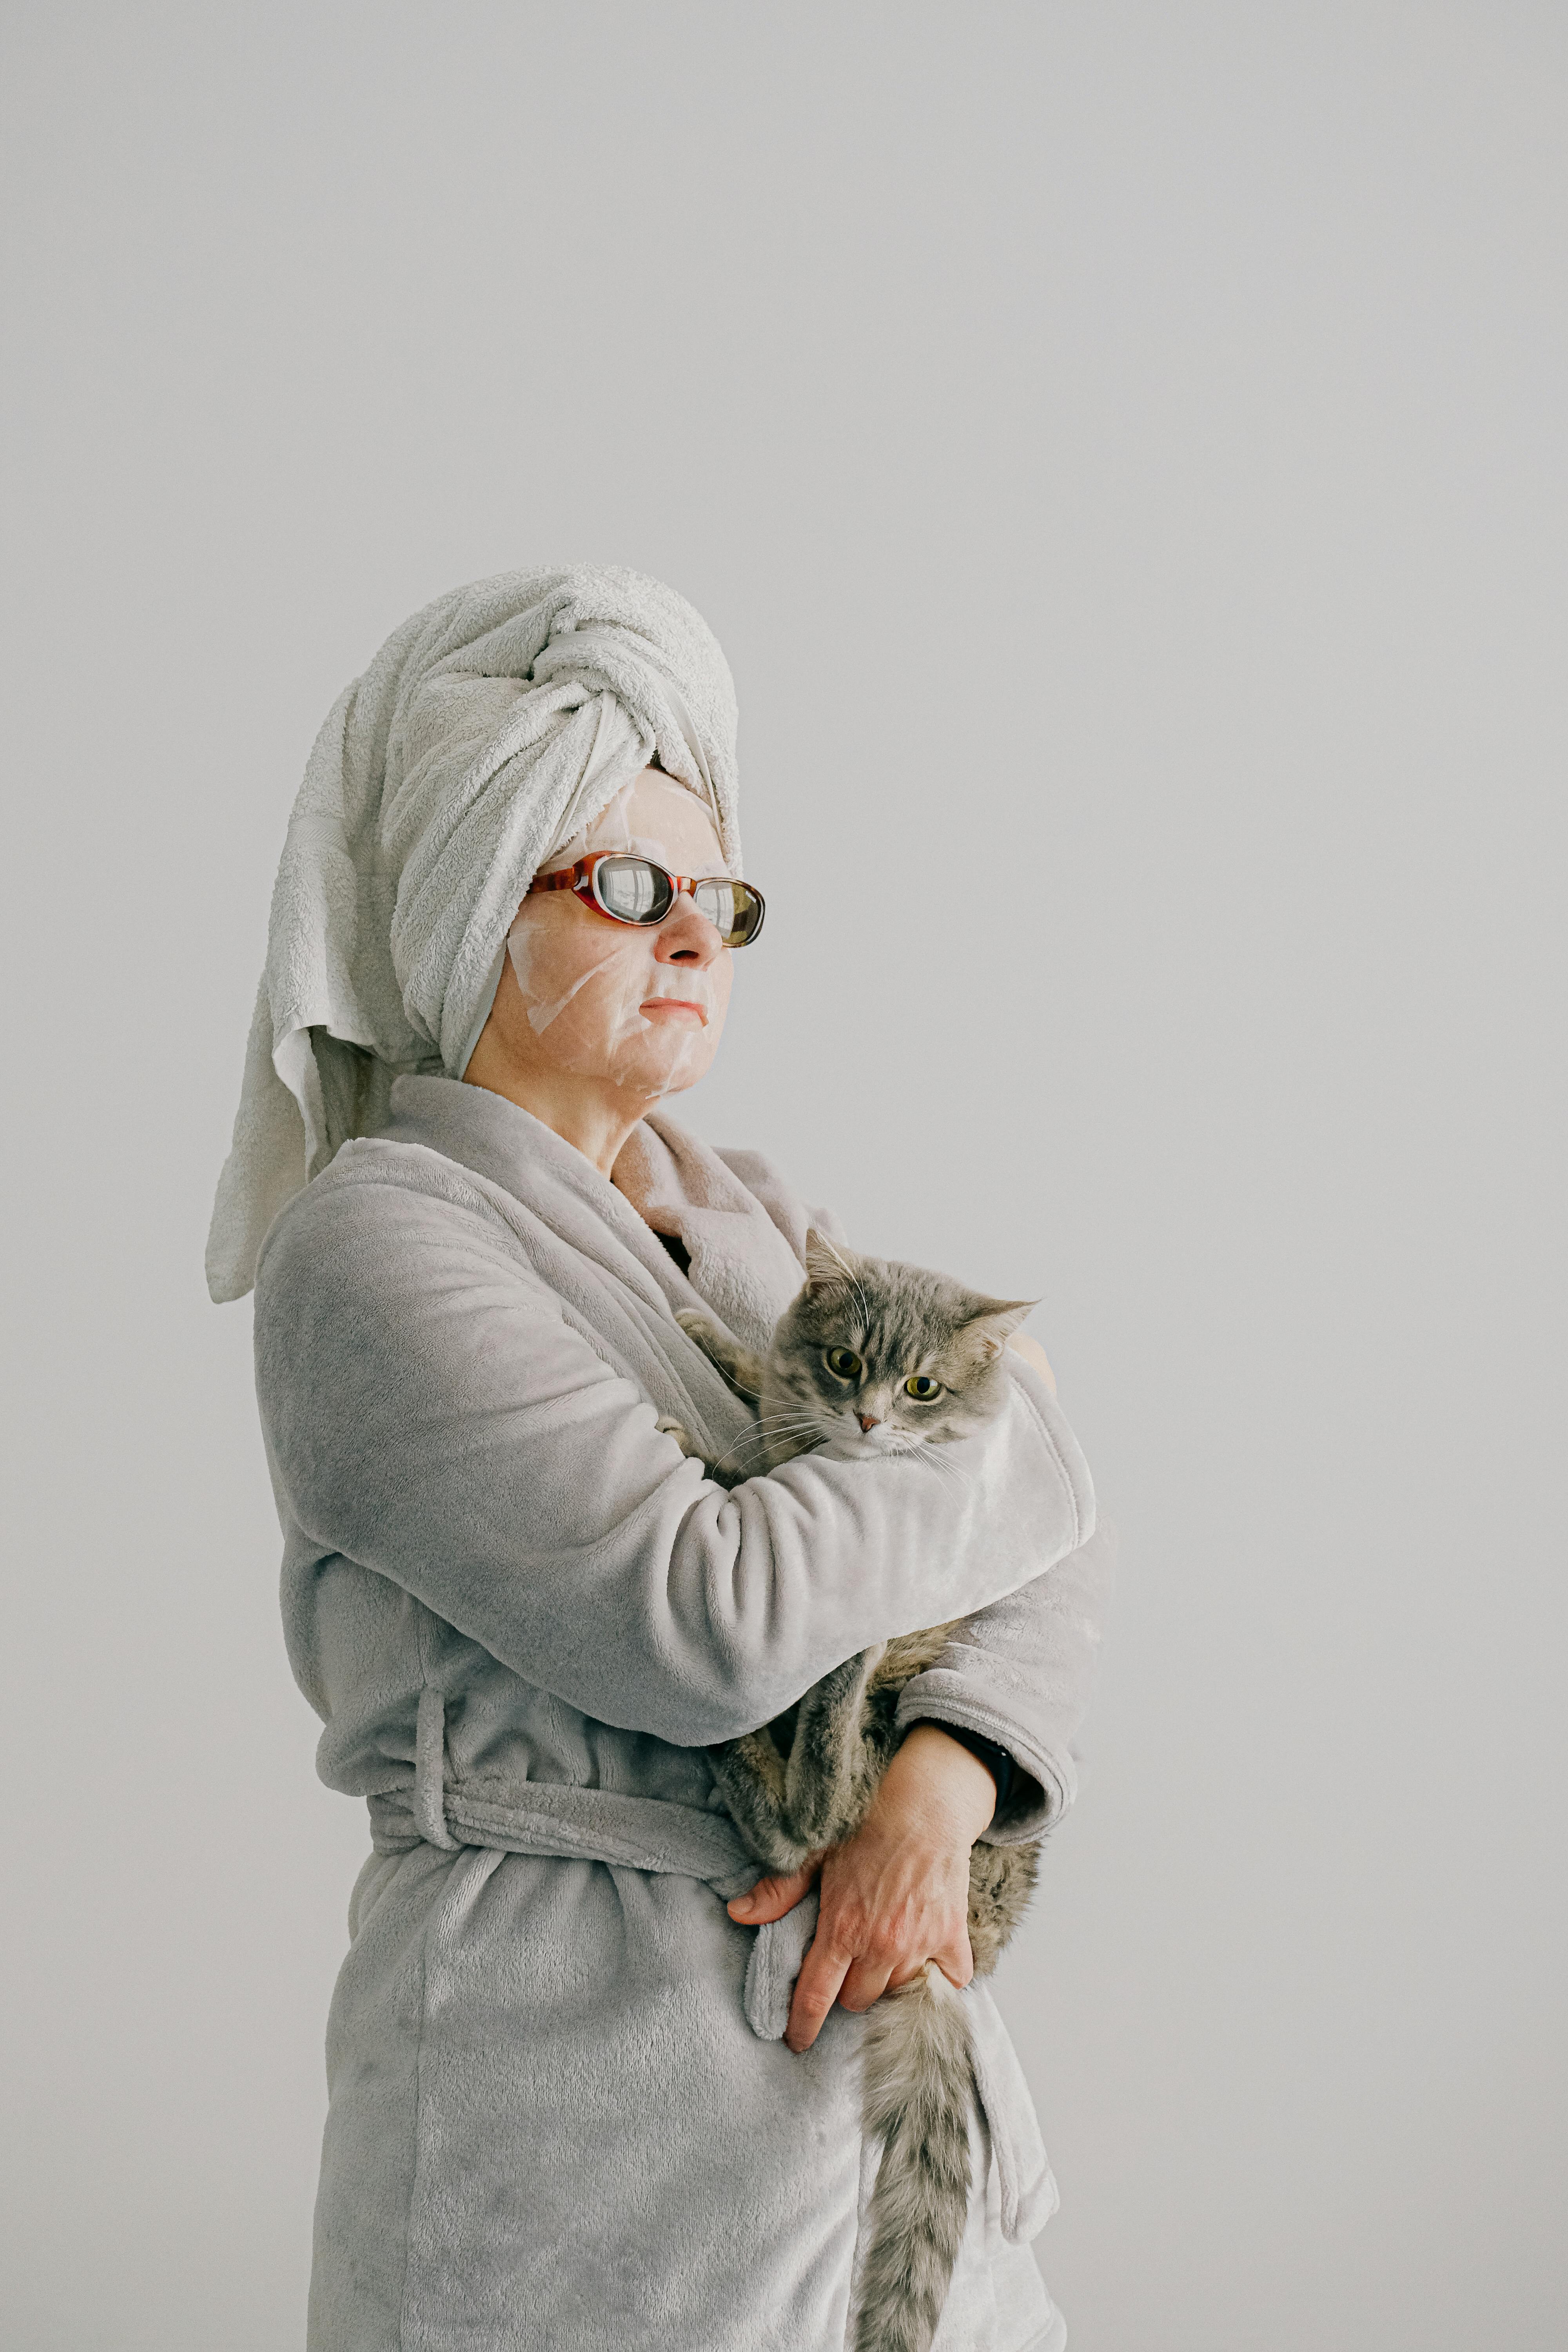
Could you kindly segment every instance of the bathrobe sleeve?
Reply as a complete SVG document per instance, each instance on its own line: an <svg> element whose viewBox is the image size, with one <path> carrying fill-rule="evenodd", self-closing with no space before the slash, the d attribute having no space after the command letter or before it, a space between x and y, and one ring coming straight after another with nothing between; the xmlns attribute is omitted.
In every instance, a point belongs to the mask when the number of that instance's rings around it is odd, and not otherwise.
<svg viewBox="0 0 1568 2352"><path fill-rule="evenodd" d="M1016 1766L1009 1790L986 1834L990 1843L1009 1843L1037 1837L1058 1821L1078 1793L1076 1736L1089 1703L1115 1559L1112 1533L1101 1524L1090 1538L1024 1588L971 1616L930 1669L909 1682L900 1696L898 1721L902 1727L924 1719L976 1732L1007 1752Z"/></svg>
<svg viewBox="0 0 1568 2352"><path fill-rule="evenodd" d="M279 1497L324 1563L341 1555L394 1581L519 1675L599 1720L690 1747L737 1737L792 1702L833 1665L868 1643L1003 1601L1083 1543L1092 1525L1092 1493L1071 1433L1049 1402L1019 1386L1008 1411L984 1437L963 1442L965 1478L922 1476L919 1464L801 1460L726 1492L656 1427L655 1407L564 1317L560 1302L480 1214L396 1185L322 1183L303 1193L273 1227L260 1264L255 1314L258 1400Z"/></svg>
<svg viewBox="0 0 1568 2352"><path fill-rule="evenodd" d="M929 1669L911 1680L900 1696L898 1721L904 1728L921 1719L958 1727L992 1741L1011 1758L1016 1769L986 1835L993 1843L1016 1843L1039 1836L1059 1820L1077 1795L1079 1759L1073 1744L1089 1701L1114 1570L1114 1533L1100 1522L1089 1539L1022 1589L973 1615ZM1039 1401L1051 1393L1032 1366L1008 1359L1013 1381Z"/></svg>

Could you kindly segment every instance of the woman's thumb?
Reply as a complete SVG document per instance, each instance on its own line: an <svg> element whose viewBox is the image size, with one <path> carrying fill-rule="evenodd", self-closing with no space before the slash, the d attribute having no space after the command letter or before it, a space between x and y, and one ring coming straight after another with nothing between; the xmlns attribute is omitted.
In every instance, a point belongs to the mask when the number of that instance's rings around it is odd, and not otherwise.
<svg viewBox="0 0 1568 2352"><path fill-rule="evenodd" d="M731 1916L742 1925L766 1925L786 1915L804 1896L816 1877L817 1864L809 1863L790 1875L764 1877L746 1893L731 1900L727 1906Z"/></svg>

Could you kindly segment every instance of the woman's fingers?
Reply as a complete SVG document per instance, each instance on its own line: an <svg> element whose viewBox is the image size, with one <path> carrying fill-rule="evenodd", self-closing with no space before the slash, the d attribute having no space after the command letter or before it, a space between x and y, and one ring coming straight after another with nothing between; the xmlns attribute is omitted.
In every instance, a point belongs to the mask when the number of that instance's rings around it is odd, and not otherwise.
<svg viewBox="0 0 1568 2352"><path fill-rule="evenodd" d="M934 1948L929 1956L954 1986L962 1990L969 1984L974 1975L974 1963L965 1919L957 1936L949 1938ZM920 1972L918 1967L895 1979L900 1982L906 1981L908 1977Z"/></svg>
<svg viewBox="0 0 1568 2352"><path fill-rule="evenodd" d="M868 2009L887 1990L899 1988L920 1976L930 1960L957 1987L962 1990L973 1977L973 1961L965 1920L928 1921L890 1947L887 1936L875 1934L866 1937L843 1978L837 1999L845 2010L858 2012Z"/></svg>
<svg viewBox="0 0 1568 2352"><path fill-rule="evenodd" d="M895 1972L886 1961L861 1958L853 1963L845 1976L838 1995L839 2004L847 2011L858 2012L867 2010L876 2001L895 1979ZM923 1961L907 1965L898 1976L897 1981L906 1981L918 1972Z"/></svg>
<svg viewBox="0 0 1568 2352"><path fill-rule="evenodd" d="M923 1958L907 1958L890 1969L884 1962L864 1959L852 1965L843 1981L837 2000L844 2010L859 2012L868 2009L887 1991L896 1990L921 1978L929 1965L935 1965L959 1990L969 1983L974 1970L966 1934L960 1952L951 1943Z"/></svg>
<svg viewBox="0 0 1568 2352"><path fill-rule="evenodd" d="M784 2039L788 2046L798 2054L811 2046L837 1997L853 1958L849 1953L837 1950L820 1928L807 1953L796 1982Z"/></svg>
<svg viewBox="0 0 1568 2352"><path fill-rule="evenodd" d="M730 1916L742 1925L761 1926L783 1917L798 1904L817 1878L821 1866L820 1857L815 1857L792 1874L764 1877L746 1893L731 1900L727 1906Z"/></svg>
<svg viewBox="0 0 1568 2352"><path fill-rule="evenodd" d="M857 1838L828 1855L824 1872L822 1909L817 1930L797 1981L785 2039L796 2053L810 2048L835 2000L850 2011L866 2011L890 1986L908 1982L932 1958L955 1985L966 1985L974 1972L966 1921L967 1855L940 1857L928 1849L902 1849L897 1870L889 1871L887 1857Z"/></svg>
<svg viewBox="0 0 1568 2352"><path fill-rule="evenodd" d="M932 1921L919 1954L901 1958L891 1972L890 1982L896 1986L908 1981L921 1971L928 1959L935 1964L955 1987L962 1989L969 1984L974 1975L974 1963L967 1926L967 1874L956 1904Z"/></svg>

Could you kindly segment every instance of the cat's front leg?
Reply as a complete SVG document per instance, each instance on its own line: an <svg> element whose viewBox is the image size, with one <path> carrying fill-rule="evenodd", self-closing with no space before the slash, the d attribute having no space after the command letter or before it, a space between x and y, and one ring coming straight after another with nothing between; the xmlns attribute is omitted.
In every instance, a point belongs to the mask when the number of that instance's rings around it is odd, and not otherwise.
<svg viewBox="0 0 1568 2352"><path fill-rule="evenodd" d="M760 1398L763 1366L762 1358L737 1344L707 1316L699 1310L681 1310L676 1315L678 1323L711 1360L732 1387L754 1406Z"/></svg>

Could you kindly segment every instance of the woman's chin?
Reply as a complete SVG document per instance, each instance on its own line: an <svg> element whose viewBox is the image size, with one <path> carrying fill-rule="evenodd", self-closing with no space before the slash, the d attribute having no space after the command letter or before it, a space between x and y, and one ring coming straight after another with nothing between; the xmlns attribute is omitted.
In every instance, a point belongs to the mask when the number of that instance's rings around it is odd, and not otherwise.
<svg viewBox="0 0 1568 2352"><path fill-rule="evenodd" d="M626 1058L615 1073L616 1082L629 1093L640 1094L649 1100L692 1087L706 1072L712 1059L712 1043L700 1025L690 1029L662 1026L641 1042L636 1054Z"/></svg>

